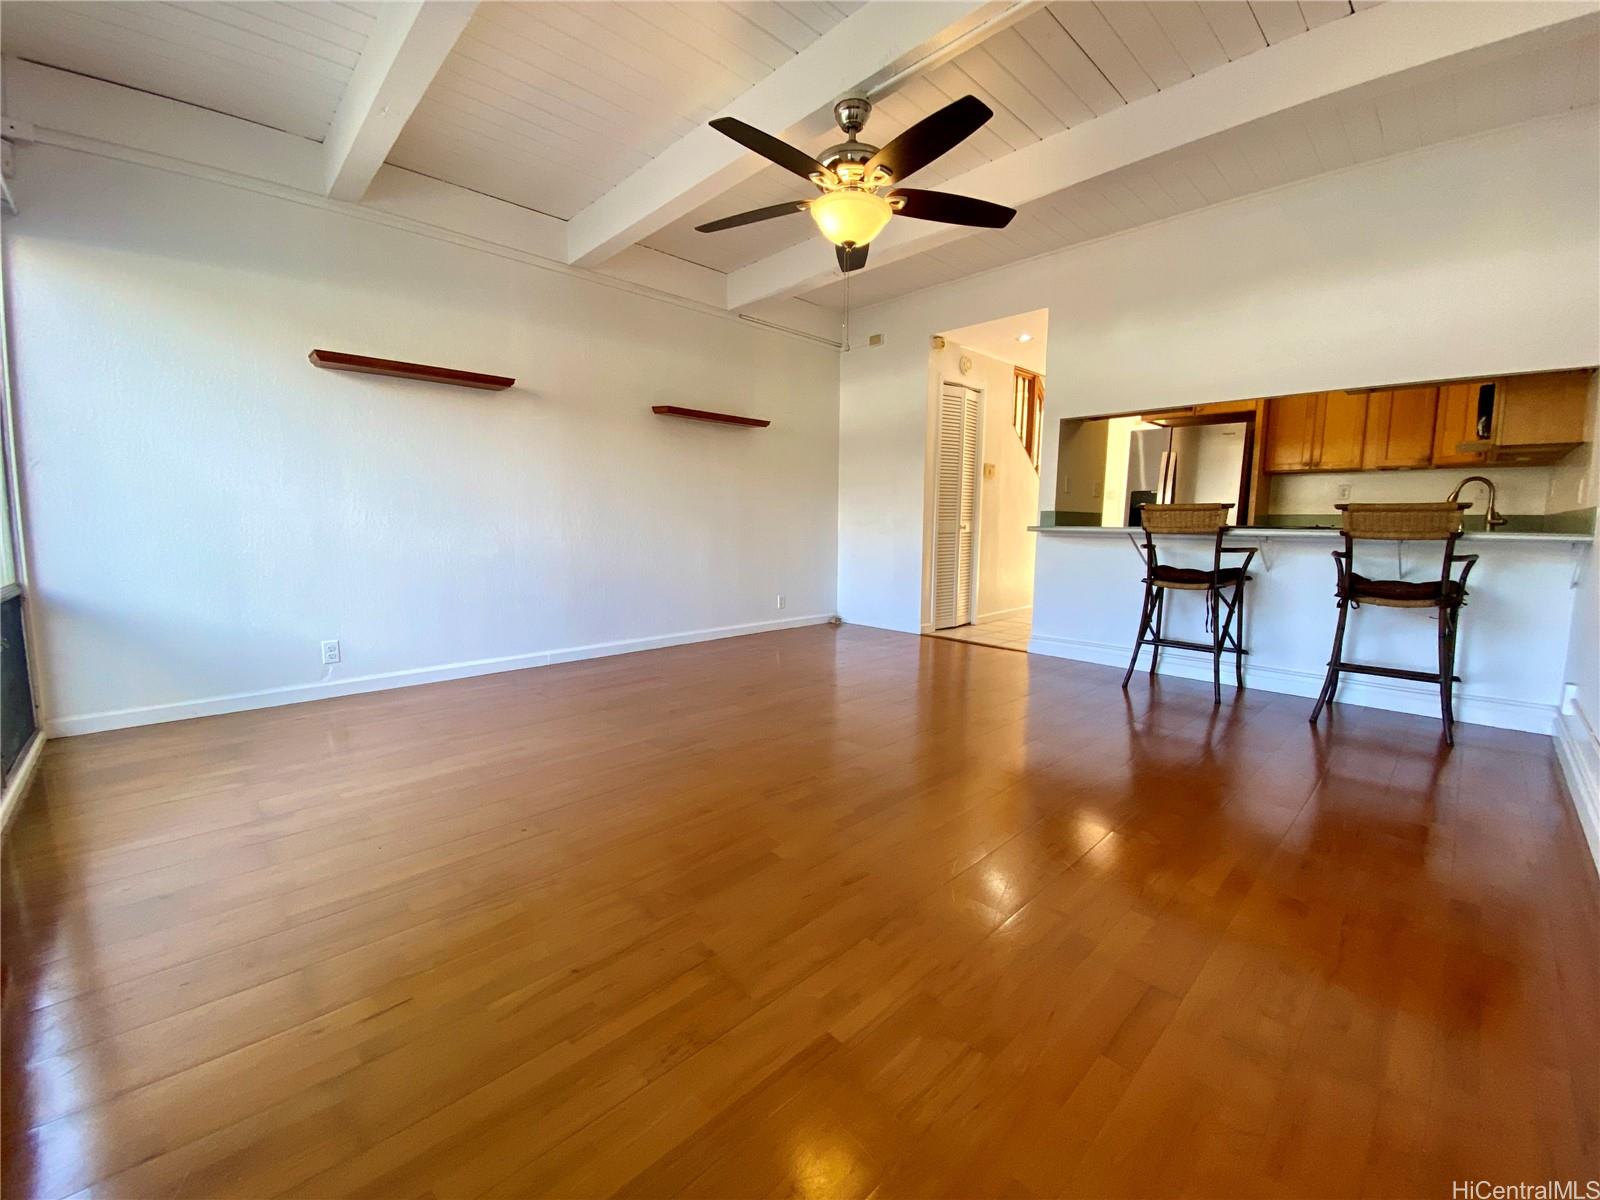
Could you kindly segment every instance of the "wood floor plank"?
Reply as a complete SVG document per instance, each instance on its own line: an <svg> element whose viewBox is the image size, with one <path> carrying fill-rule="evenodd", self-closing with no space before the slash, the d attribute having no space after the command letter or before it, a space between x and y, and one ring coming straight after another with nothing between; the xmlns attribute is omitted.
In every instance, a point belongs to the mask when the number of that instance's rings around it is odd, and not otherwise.
<svg viewBox="0 0 1600 1200"><path fill-rule="evenodd" d="M1432 721L1342 706L1317 730L1297 699L1250 692L1213 707L1208 685L1144 677L1123 693L1117 672L964 643L846 627L805 629L54 742L3 851L5 994L0 1089L4 1189L26 1197L505 1196L1440 1196L1453 1179L1589 1178L1600 1146L1600 889L1546 739L1463 725L1452 754Z"/></svg>

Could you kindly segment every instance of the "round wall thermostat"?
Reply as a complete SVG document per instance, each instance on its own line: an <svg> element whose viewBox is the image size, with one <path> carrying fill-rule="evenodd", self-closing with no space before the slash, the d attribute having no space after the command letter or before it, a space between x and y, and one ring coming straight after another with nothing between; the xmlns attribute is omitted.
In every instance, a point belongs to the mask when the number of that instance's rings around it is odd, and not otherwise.
<svg viewBox="0 0 1600 1200"><path fill-rule="evenodd" d="M967 355L962 355L959 360L958 365L961 374L965 375L969 374L972 368L973 364L971 357Z"/></svg>

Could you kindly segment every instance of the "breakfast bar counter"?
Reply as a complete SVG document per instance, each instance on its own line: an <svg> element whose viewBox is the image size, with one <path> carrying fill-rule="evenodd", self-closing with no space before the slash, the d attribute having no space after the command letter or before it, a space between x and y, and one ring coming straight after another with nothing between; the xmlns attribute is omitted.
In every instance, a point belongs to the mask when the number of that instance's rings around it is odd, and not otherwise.
<svg viewBox="0 0 1600 1200"><path fill-rule="evenodd" d="M1579 580L1594 567L1593 533L1503 532L1462 534L1459 551L1479 555L1461 622L1456 707L1459 721L1551 734L1562 698L1568 644ZM1307 714L1322 683L1336 619L1334 551L1344 544L1338 529L1243 527L1229 531L1226 543L1259 547L1252 567L1246 630L1246 687L1307 697ZM1142 590L1142 560L1133 543L1141 531L1128 527L1034 526L1038 535L1031 652L1125 668L1132 650ZM1431 612L1364 607L1352 618L1346 657L1427 671L1434 668L1433 639L1416 625L1433 619ZM1437 687L1390 678L1346 677L1337 701L1438 717ZM1364 542L1357 545L1357 570L1390 578L1438 578L1441 543ZM1202 602L1178 597L1168 612L1172 636L1205 640ZM1165 537L1163 561L1209 567L1211 537ZM1159 673L1210 681L1211 656L1165 649Z"/></svg>
<svg viewBox="0 0 1600 1200"><path fill-rule="evenodd" d="M1486 543L1511 542L1544 542L1587 547L1595 541L1595 534L1533 531L1500 531L1491 533L1467 531L1460 534L1460 542L1471 542L1475 553ZM1342 537L1337 527L1236 527L1227 535L1230 542L1257 542L1263 538L1275 541L1298 540L1324 541L1337 545ZM1038 534L1077 537L1141 538L1143 532L1134 526L1030 526L1029 530ZM1169 534L1164 537L1193 537L1209 541L1211 534Z"/></svg>

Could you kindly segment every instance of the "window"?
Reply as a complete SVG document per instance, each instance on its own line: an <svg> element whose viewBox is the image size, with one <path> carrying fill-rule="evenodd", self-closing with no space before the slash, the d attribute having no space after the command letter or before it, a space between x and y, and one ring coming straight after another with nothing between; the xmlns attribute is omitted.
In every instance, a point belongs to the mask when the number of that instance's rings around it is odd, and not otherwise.
<svg viewBox="0 0 1600 1200"><path fill-rule="evenodd" d="M1019 367L1015 368L1014 427L1035 469L1039 469L1044 395L1043 377Z"/></svg>
<svg viewBox="0 0 1600 1200"><path fill-rule="evenodd" d="M0 784L8 779L13 768L37 730L25 642L23 612L24 596L17 576L11 504L11 409L3 302L0 297Z"/></svg>

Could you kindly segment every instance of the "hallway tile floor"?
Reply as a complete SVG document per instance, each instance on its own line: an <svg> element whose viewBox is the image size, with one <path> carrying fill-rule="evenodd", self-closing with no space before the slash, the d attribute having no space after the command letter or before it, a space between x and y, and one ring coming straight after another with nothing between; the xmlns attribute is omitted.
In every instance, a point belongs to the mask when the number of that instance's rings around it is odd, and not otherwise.
<svg viewBox="0 0 1600 1200"><path fill-rule="evenodd" d="M1032 609L1028 608L1003 614L967 625L932 631L931 636L1026 652L1031 636Z"/></svg>

